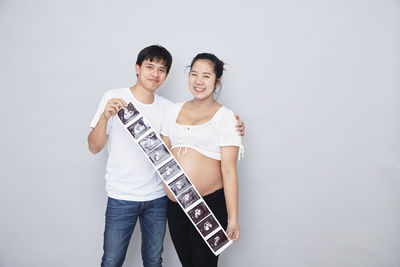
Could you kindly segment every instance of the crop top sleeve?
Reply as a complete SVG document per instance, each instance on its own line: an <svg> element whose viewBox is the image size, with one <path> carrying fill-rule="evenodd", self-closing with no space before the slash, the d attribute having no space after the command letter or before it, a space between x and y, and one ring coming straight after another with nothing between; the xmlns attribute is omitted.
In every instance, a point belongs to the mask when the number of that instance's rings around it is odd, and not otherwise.
<svg viewBox="0 0 400 267"><path fill-rule="evenodd" d="M218 144L221 148L221 146L239 146L239 160L243 158L244 152L244 147L241 142L241 138L236 130L237 120L233 112L226 108L224 106L220 113L216 122L216 125L218 137Z"/></svg>
<svg viewBox="0 0 400 267"><path fill-rule="evenodd" d="M236 146L241 147L241 138L238 134L236 130L236 127L237 121L235 117L233 112L229 109L223 108L220 112L216 122L216 126L218 138L218 145L221 146Z"/></svg>

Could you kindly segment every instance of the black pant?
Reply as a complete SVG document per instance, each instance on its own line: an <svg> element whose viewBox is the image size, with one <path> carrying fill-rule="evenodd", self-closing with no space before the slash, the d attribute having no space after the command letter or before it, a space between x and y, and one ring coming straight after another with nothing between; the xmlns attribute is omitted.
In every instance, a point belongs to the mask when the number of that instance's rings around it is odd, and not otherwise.
<svg viewBox="0 0 400 267"><path fill-rule="evenodd" d="M173 243L183 267L210 267L217 266L218 260L218 256L214 255L192 223L178 204L169 200L167 213L169 229ZM227 212L223 188L209 195L203 196L203 198L218 220L223 228L227 229Z"/></svg>

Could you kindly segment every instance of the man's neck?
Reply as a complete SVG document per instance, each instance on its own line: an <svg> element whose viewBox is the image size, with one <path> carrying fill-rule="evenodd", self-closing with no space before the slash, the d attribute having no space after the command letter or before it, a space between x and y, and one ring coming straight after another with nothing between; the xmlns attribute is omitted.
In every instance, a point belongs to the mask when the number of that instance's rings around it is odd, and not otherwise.
<svg viewBox="0 0 400 267"><path fill-rule="evenodd" d="M154 92L147 90L139 84L138 83L133 86L129 88L134 97L138 100L144 104L152 104L154 101Z"/></svg>

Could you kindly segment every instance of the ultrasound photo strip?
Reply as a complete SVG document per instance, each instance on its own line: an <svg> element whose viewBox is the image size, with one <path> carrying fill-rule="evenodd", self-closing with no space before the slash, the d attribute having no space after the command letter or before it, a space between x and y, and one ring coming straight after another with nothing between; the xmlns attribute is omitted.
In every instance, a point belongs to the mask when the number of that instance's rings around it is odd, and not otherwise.
<svg viewBox="0 0 400 267"><path fill-rule="evenodd" d="M188 177L160 137L156 133L137 107L130 102L126 109L122 109L118 112L118 116L124 126L132 136L161 178L165 183L180 206L193 224L204 241L215 255L218 255L233 243L228 237L226 233L204 200L200 195Z"/></svg>

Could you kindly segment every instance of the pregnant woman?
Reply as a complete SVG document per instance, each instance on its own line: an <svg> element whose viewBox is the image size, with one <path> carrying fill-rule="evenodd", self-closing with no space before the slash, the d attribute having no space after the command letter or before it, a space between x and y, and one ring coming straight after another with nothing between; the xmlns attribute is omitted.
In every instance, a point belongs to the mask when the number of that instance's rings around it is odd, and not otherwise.
<svg viewBox="0 0 400 267"><path fill-rule="evenodd" d="M201 53L194 58L190 66L189 81L189 88L194 97L190 101L183 103L178 103L171 107L165 115L161 132L163 140L171 150L173 154L196 188L202 196L223 227L232 241L237 241L241 235L238 220L238 183L236 165L238 151L242 148L241 139L235 130L236 120L233 112L217 102L214 97L215 90L220 86L224 63L213 54ZM208 267L217 266L218 258L211 251L179 205L169 190L164 186L169 199L168 208L168 223L171 237L179 258L184 267L195 266Z"/></svg>

